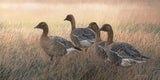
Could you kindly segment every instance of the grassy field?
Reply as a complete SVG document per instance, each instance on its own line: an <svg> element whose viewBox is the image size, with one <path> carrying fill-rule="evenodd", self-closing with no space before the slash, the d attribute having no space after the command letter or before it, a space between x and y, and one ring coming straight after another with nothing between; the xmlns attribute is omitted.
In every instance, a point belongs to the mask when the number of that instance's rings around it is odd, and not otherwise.
<svg viewBox="0 0 160 80"><path fill-rule="evenodd" d="M81 4L52 4L30 3L20 4L12 3L0 3L0 50L0 80L119 80L160 80L160 15L159 4L154 4L149 2L144 4L137 3L127 3L111 4L101 4L95 3L91 4L87 3ZM152 58L147 62L142 64L138 64L133 66L134 70L134 74L132 77L130 74L130 68L120 68L120 72L117 76L116 71L110 69L110 63L107 63L107 68L104 67L103 62L99 57L94 54L94 45L89 48L87 56L90 58L87 58L83 51L78 53L74 53L67 56L62 57L57 67L53 64L52 66L49 57L41 48L39 44L39 39L42 33L42 30L33 29L39 22L44 21L48 23L50 31L48 35L58 35L70 40L70 35L71 26L69 22L65 22L64 19L67 14L72 14L75 16L76 22L77 27L87 27L90 22L97 22L100 28L103 24L108 23L112 25L114 32L114 41L119 42L128 42L134 46L145 55ZM106 40L107 36L103 31L101 36L103 40Z"/></svg>

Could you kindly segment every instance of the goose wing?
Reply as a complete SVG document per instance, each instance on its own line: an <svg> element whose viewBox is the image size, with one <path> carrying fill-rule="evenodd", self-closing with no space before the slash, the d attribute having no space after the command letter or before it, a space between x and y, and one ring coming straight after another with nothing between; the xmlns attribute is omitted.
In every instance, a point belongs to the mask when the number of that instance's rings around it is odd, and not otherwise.
<svg viewBox="0 0 160 80"><path fill-rule="evenodd" d="M64 44L55 40L53 37L49 37L50 40L49 40L47 48L49 49L46 51L50 51L48 53L55 56L62 56L66 54L67 52L66 48Z"/></svg>
<svg viewBox="0 0 160 80"><path fill-rule="evenodd" d="M140 52L135 48L131 45L127 43L121 42L114 42L116 43L111 43L113 44L109 45L111 50L117 52L118 52L119 55L124 58L130 58L140 60L142 59L142 53Z"/></svg>
<svg viewBox="0 0 160 80"><path fill-rule="evenodd" d="M75 51L81 51L81 49L77 47L76 47L69 41L61 37L57 36L50 36L50 37L53 41L54 39L58 46L59 43L59 47L61 44L61 50L62 48L65 49L67 51L66 55L70 54L70 52Z"/></svg>
<svg viewBox="0 0 160 80"><path fill-rule="evenodd" d="M127 43L123 43L121 44L125 46L126 52L128 52L128 54L131 53L129 54L135 57L141 57L142 55L143 54L136 49L136 48L131 45Z"/></svg>
<svg viewBox="0 0 160 80"><path fill-rule="evenodd" d="M80 41L84 41L85 43L85 40L93 44L95 40L95 36L94 31L93 33L90 29L86 28L76 28L78 29L74 29L71 34L73 36L78 37L76 38Z"/></svg>
<svg viewBox="0 0 160 80"><path fill-rule="evenodd" d="M128 52L123 49L119 49L118 51L113 51L116 49L109 49L108 52L109 50L109 54L108 55L110 60L114 63L120 63L117 65L126 66L130 66L135 63L142 63L147 61L144 61L138 58L127 53ZM123 47L122 46L122 48L123 48Z"/></svg>
<svg viewBox="0 0 160 80"><path fill-rule="evenodd" d="M66 49L74 47L74 45L69 41L61 37L57 36L49 36L49 38L53 39L57 42L64 46Z"/></svg>

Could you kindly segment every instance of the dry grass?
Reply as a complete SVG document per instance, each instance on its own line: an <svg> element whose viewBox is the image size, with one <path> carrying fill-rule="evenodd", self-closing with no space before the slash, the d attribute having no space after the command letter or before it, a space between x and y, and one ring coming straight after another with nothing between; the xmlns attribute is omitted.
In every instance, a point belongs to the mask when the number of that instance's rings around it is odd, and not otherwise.
<svg viewBox="0 0 160 80"><path fill-rule="evenodd" d="M101 4L97 4L92 8L93 4L82 4L77 6L73 5L49 5L48 3L47 7L43 6L39 9L35 8L31 9L25 8L0 8L1 11L0 30L0 80L12 80L16 79L21 80L118 80L116 79L123 80L129 80L133 79L140 80L159 80L160 78L160 45L160 24L159 22L160 16L158 13L160 10L154 6L141 5L141 7L131 4L128 8L124 7L129 4L107 5ZM41 21L46 21L49 25L50 31L49 35L58 35L70 40L69 34L70 34L70 22L64 22L63 20L68 13L71 13L75 15L77 23L77 27L86 26L93 21L97 22L99 26L103 25L105 23L109 23L113 26L114 34L114 40L121 42L127 42L133 45L145 55L152 58L146 63L133 66L135 71L133 76L130 75L130 68L120 68L120 72L117 76L115 70L110 70L110 63L107 63L107 71L103 64L103 61L96 56L95 56L93 46L89 49L87 56L84 52L74 53L67 56L62 57L57 67L55 65L51 65L49 57L44 53L39 44L39 38L41 34L42 30L35 30L32 28ZM106 40L107 36L103 31L102 34L103 40Z"/></svg>

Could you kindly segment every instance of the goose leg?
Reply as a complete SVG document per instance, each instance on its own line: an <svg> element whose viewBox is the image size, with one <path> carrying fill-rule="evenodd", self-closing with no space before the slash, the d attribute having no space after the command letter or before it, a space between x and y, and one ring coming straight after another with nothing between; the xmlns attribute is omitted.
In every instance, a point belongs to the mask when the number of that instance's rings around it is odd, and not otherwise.
<svg viewBox="0 0 160 80"><path fill-rule="evenodd" d="M131 75L133 76L133 67L129 70L131 71Z"/></svg>
<svg viewBox="0 0 160 80"><path fill-rule="evenodd" d="M87 54L87 52L88 48L85 48L85 54Z"/></svg>
<svg viewBox="0 0 160 80"><path fill-rule="evenodd" d="M59 61L59 57L57 57L56 62L55 66L56 64L56 68L57 66Z"/></svg>
<svg viewBox="0 0 160 80"><path fill-rule="evenodd" d="M50 61L51 59L51 64L53 64L53 57L51 57L51 58Z"/></svg>
<svg viewBox="0 0 160 80"><path fill-rule="evenodd" d="M104 62L104 66L106 67L106 59Z"/></svg>
<svg viewBox="0 0 160 80"><path fill-rule="evenodd" d="M88 61L89 55L88 57L87 52L88 48L85 48L85 55L87 58Z"/></svg>
<svg viewBox="0 0 160 80"><path fill-rule="evenodd" d="M104 64L106 71L107 71L106 61L105 59Z"/></svg>
<svg viewBox="0 0 160 80"><path fill-rule="evenodd" d="M85 48L85 53L87 64L89 60L89 55L88 57L87 52L88 48Z"/></svg>
<svg viewBox="0 0 160 80"><path fill-rule="evenodd" d="M113 63L111 66L111 71L113 68Z"/></svg>
<svg viewBox="0 0 160 80"><path fill-rule="evenodd" d="M117 76L119 72L119 68L117 67L116 66L117 74Z"/></svg>

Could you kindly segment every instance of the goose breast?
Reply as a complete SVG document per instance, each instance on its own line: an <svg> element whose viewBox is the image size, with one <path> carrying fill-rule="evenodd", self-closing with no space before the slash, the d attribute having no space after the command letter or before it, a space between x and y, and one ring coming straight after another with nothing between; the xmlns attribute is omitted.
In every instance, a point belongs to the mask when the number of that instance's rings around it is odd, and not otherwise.
<svg viewBox="0 0 160 80"><path fill-rule="evenodd" d="M95 45L95 50L96 54L99 54L97 55L104 59L107 59L107 55L105 51L105 45L106 41L99 41L101 42L97 42Z"/></svg>

